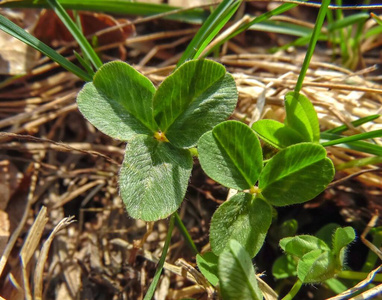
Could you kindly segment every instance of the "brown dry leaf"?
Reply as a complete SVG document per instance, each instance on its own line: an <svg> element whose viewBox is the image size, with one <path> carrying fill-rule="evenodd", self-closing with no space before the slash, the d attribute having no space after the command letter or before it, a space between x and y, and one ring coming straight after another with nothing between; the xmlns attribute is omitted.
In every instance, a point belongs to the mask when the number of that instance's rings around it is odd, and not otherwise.
<svg viewBox="0 0 382 300"><path fill-rule="evenodd" d="M34 35L43 42L49 44L54 44L73 41L74 39L70 33L55 13L50 10L43 10L34 30ZM127 24L128 20L122 19L118 20L106 14L89 12L79 12L82 28L85 36L89 36L94 34L99 31L124 24ZM118 27L110 31L103 33L98 36L98 45L103 45L125 41L128 37L134 34L135 30L134 25L127 25L122 27ZM68 12L71 17L73 18L73 13Z"/></svg>

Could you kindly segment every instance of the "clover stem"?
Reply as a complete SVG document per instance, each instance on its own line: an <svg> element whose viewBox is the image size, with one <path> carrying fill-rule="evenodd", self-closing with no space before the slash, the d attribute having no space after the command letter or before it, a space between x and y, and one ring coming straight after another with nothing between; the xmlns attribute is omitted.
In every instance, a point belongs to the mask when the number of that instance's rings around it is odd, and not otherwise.
<svg viewBox="0 0 382 300"><path fill-rule="evenodd" d="M301 280L298 279L293 286L286 296L281 300L290 300L294 298L300 289L302 285L303 284Z"/></svg>

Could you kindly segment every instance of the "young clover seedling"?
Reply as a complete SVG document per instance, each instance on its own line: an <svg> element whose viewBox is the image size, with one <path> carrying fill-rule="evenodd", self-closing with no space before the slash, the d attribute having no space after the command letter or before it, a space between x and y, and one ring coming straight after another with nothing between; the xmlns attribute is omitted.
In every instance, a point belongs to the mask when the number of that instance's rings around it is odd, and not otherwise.
<svg viewBox="0 0 382 300"><path fill-rule="evenodd" d="M79 94L77 100L79 110L96 128L115 139L127 142L125 155L119 176L120 193L130 217L151 221L167 217L178 209L184 197L193 164L192 156L189 148L194 147L202 134L211 129L231 115L236 105L238 96L235 81L222 65L209 60L192 60L185 63L163 81L157 90L151 81L126 63L118 61L105 64L96 73L92 82L86 84Z"/></svg>
<svg viewBox="0 0 382 300"><path fill-rule="evenodd" d="M273 273L279 278L285 278L291 276L297 275L301 282L306 283L319 283L332 278L343 269L345 259L346 249L350 243L354 241L355 237L354 229L350 227L338 228L334 231L330 245L321 239L314 236L306 235L301 235L293 237L289 237L285 238L280 241L280 247L284 250L286 255L277 259L273 267Z"/></svg>

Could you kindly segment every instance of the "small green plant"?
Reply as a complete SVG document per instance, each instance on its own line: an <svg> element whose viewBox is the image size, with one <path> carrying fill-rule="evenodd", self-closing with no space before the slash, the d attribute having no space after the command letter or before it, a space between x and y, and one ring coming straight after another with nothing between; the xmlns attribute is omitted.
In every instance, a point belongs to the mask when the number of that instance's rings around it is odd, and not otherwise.
<svg viewBox="0 0 382 300"><path fill-rule="evenodd" d="M79 94L77 100L80 111L93 125L106 134L116 139L128 142L125 157L120 172L120 192L130 216L148 221L156 220L167 217L178 209L184 197L193 164L190 148L195 146L201 135L228 117L234 110L237 100L236 86L233 78L222 65L209 60L192 60L183 64L156 89L151 81L124 62L113 62L103 65L94 76L93 82L87 83Z"/></svg>
<svg viewBox="0 0 382 300"><path fill-rule="evenodd" d="M47 0L48 4L54 9L79 42L84 57L76 55L86 72L81 69L0 15L0 28L38 49L87 82L77 97L78 108L88 121L105 134L127 143L124 158L119 175L120 193L130 217L152 222L171 216L165 246L153 281L144 299L151 299L163 267L173 228L176 221L195 252L196 248L176 213L184 198L193 165L193 156L198 157L201 167L209 177L237 193L217 209L211 220L210 237L211 251L196 257L199 269L212 285L218 289L223 299L262 299L264 294L278 296L257 277L251 259L255 257L263 245L273 219L275 208L309 201L325 190L334 177L335 169L324 147L338 144L375 155L373 162L378 162L382 156L381 146L359 140L382 136L382 131L375 131L347 137L340 135L347 127L343 126L320 133L319 122L314 107L308 98L301 93L302 84L326 15L330 0L324 0L314 29L309 34L309 47L294 91L285 95L286 118L283 123L272 120L261 120L250 126L238 121L226 121L236 107L238 96L235 81L222 65L209 59L198 60L208 44L228 21L240 5L241 1L224 0L212 13L181 57L176 70L156 88L150 80L125 62L116 61L103 64L82 34L57 1ZM284 299L292 299L303 284L328 282L343 273L346 248L356 238L352 227L330 227L326 236L295 235L298 226L292 221L283 227L293 236L284 235L279 244L285 254L277 260L273 268L274 277L281 279L297 275L296 283ZM239 28L232 36L263 20L292 8L297 4L285 3L276 9L257 18ZM274 148L276 153L270 157L264 155L259 139ZM379 116L372 116L352 122L356 127ZM370 159L366 161L357 161L358 165L370 163ZM347 278L355 278L353 273ZM341 168L351 167L344 164Z"/></svg>

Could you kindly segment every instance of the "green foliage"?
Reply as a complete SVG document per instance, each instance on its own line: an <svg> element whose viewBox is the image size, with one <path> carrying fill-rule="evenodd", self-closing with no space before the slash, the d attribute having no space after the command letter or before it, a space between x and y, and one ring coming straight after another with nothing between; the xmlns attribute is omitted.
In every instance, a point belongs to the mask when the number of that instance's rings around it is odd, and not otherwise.
<svg viewBox="0 0 382 300"><path fill-rule="evenodd" d="M229 245L225 251L219 256L218 267L218 273L220 281L221 296L224 300L237 299L259 300L264 298L260 289L259 289L255 275L255 271L250 257L240 243L233 239L234 240L230 240Z"/></svg>
<svg viewBox="0 0 382 300"><path fill-rule="evenodd" d="M152 221L164 218L178 209L182 201L186 191L193 164L192 157L189 151L175 148L171 144L159 141L149 136L143 135L138 135L129 141L126 148L125 157L120 171L119 182L121 196L125 204L129 215L134 218Z"/></svg>
<svg viewBox="0 0 382 300"><path fill-rule="evenodd" d="M271 223L272 217L272 213L271 206L263 200L250 194L244 193L239 193L221 205L212 217L210 231L210 241L213 252L218 255L229 245L229 240L234 239L240 242L250 256L254 257L260 249L263 244L265 237Z"/></svg>
<svg viewBox="0 0 382 300"><path fill-rule="evenodd" d="M219 257L212 252L208 252L200 256L199 253L196 257L196 260L198 267L201 272L212 285L215 286L217 285L219 281L218 274L218 261Z"/></svg>
<svg viewBox="0 0 382 300"><path fill-rule="evenodd" d="M348 227L343 228L339 227L334 230L332 237L332 247L316 236L303 235L285 238L280 241L280 247L285 251L286 255L282 258L277 259L273 267L274 276L277 278L285 278L297 275L299 279L304 283L315 283L322 282L328 279L332 278L342 270L344 265L346 248L355 238L354 228ZM325 232L321 230L321 235ZM297 273L295 270L297 264Z"/></svg>
<svg viewBox="0 0 382 300"><path fill-rule="evenodd" d="M313 198L323 191L333 178L334 174L334 168L331 160L326 157L326 151L322 146L311 143L303 143L290 146L282 150L273 157L264 168L259 179L259 187L263 196L273 205L282 206L305 202Z"/></svg>
<svg viewBox="0 0 382 300"><path fill-rule="evenodd" d="M167 138L174 146L182 148L188 148L194 146L202 134L211 129L217 124L228 118L235 108L238 96L234 79L230 74L227 74L225 68L220 64L207 60L194 60L193 63L185 63L171 75L165 79L158 89L153 99L153 111L155 120L160 130L165 134Z"/></svg>
<svg viewBox="0 0 382 300"><path fill-rule="evenodd" d="M132 217L150 221L161 219L166 217L178 209L186 192L193 162L190 151L184 149L195 145L202 134L211 129L230 115L236 105L237 99L236 85L231 75L227 74L223 66L210 60L192 60L182 65L156 89L150 80L125 63L116 61L105 64L96 73L92 82L86 84L77 97L78 109L97 128L113 138L128 142L125 156L120 173L120 192L128 212Z"/></svg>
<svg viewBox="0 0 382 300"><path fill-rule="evenodd" d="M260 144L254 132L245 124L235 121L226 121L216 126L213 130L206 133L200 138L198 145L199 159L204 171L212 178L222 184L228 187L239 190L251 189L257 181L262 168L262 152Z"/></svg>
<svg viewBox="0 0 382 300"><path fill-rule="evenodd" d="M304 141L315 142L319 142L320 135L319 124L317 114L312 104L309 99L305 96L299 93L295 92L291 92L285 95L285 106L286 114L285 125L293 129L301 135L304 139Z"/></svg>
<svg viewBox="0 0 382 300"><path fill-rule="evenodd" d="M278 149L282 149L294 144L304 142L304 139L297 131L290 127L284 124L274 120L267 119L263 119L256 122L252 125L252 129L257 133L262 140L274 147Z"/></svg>

